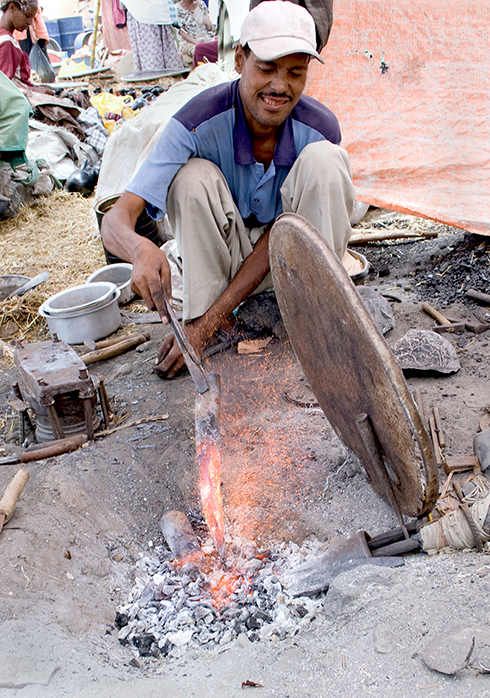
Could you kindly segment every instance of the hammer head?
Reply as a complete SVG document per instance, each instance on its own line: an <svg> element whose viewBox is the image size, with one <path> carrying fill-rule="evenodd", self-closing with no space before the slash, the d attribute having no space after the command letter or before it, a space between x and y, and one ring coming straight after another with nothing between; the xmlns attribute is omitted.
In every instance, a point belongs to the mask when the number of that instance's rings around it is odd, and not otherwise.
<svg viewBox="0 0 490 698"><path fill-rule="evenodd" d="M465 331L465 322L455 322L446 324L438 325L432 328L432 330L440 334L443 333L453 333L460 334Z"/></svg>

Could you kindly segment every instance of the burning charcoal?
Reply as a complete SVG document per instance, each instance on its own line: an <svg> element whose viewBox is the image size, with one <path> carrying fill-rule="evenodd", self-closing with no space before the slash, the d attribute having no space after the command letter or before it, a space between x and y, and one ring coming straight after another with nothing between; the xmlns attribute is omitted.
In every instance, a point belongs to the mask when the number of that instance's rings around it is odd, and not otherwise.
<svg viewBox="0 0 490 698"><path fill-rule="evenodd" d="M185 592L181 591L178 594L173 596L172 599L173 602L175 607L175 611L178 613L182 608L184 604L186 597Z"/></svg>
<svg viewBox="0 0 490 698"><path fill-rule="evenodd" d="M245 624L247 630L255 630L260 628L262 624L261 623L254 615L251 615L246 619Z"/></svg>
<svg viewBox="0 0 490 698"><path fill-rule="evenodd" d="M259 620L269 623L272 621L270 615L266 613L259 609L255 609L253 613L255 617Z"/></svg>
<svg viewBox="0 0 490 698"><path fill-rule="evenodd" d="M250 614L250 611L247 606L241 611L241 613L239 617L240 622L244 623L248 618Z"/></svg>
<svg viewBox="0 0 490 698"><path fill-rule="evenodd" d="M134 636L132 641L134 646L138 649L140 656L159 656L159 651L158 646L156 643L154 635L149 633L142 633L142 634Z"/></svg>
<svg viewBox="0 0 490 698"><path fill-rule="evenodd" d="M178 647L182 647L186 645L191 640L194 630L190 629L191 630L181 630L174 632L169 633L167 636L170 641L174 646Z"/></svg>
<svg viewBox="0 0 490 698"><path fill-rule="evenodd" d="M204 619L208 614L209 616L209 609L203 606L199 606L194 609L194 618L196 622L200 622L199 621Z"/></svg>
<svg viewBox="0 0 490 698"><path fill-rule="evenodd" d="M192 581L195 582L202 579L202 574L200 570L194 564L188 563L182 567L182 573L189 576Z"/></svg>
<svg viewBox="0 0 490 698"><path fill-rule="evenodd" d="M222 618L233 618L241 613L241 609L237 603L230 603L222 609L220 614Z"/></svg>
<svg viewBox="0 0 490 698"><path fill-rule="evenodd" d="M221 637L218 644L223 645L228 644L232 639L232 634L230 630L226 630Z"/></svg>
<svg viewBox="0 0 490 698"><path fill-rule="evenodd" d="M294 612L297 616L301 618L305 617L308 613L308 610L303 605L299 605L294 608Z"/></svg>
<svg viewBox="0 0 490 698"><path fill-rule="evenodd" d="M120 630L118 634L118 639L121 644L124 645L128 643L128 638L131 632L131 626L127 625L120 629Z"/></svg>
<svg viewBox="0 0 490 698"><path fill-rule="evenodd" d="M176 620L178 626L186 626L192 624L194 624L194 620L190 611L186 609L183 609L177 616Z"/></svg>
<svg viewBox="0 0 490 698"><path fill-rule="evenodd" d="M198 638L198 639L201 644L205 644L209 642L211 638L211 634L210 633L207 629L203 628L200 632Z"/></svg>
<svg viewBox="0 0 490 698"><path fill-rule="evenodd" d="M167 584L168 585L160 585L155 587L154 594L154 598L159 601L169 598L172 596L176 588Z"/></svg>
<svg viewBox="0 0 490 698"><path fill-rule="evenodd" d="M264 562L261 560L256 559L258 558L253 558L245 563L244 568L248 574L253 574L259 570L264 566Z"/></svg>
<svg viewBox="0 0 490 698"><path fill-rule="evenodd" d="M240 634L242 630L242 627L240 623L237 619L232 619L229 623L228 628L234 636L236 636Z"/></svg>
<svg viewBox="0 0 490 698"><path fill-rule="evenodd" d="M160 640L158 644L159 649L162 656L167 656L170 651L173 647L173 646L169 639L165 637Z"/></svg>
<svg viewBox="0 0 490 698"><path fill-rule="evenodd" d="M141 606L145 606L148 603L154 599L154 590L153 583L151 582L146 585L139 596L138 601Z"/></svg>
<svg viewBox="0 0 490 698"><path fill-rule="evenodd" d="M128 625L129 618L126 614L122 614L118 612L116 612L114 623L115 627L119 629L120 629Z"/></svg>

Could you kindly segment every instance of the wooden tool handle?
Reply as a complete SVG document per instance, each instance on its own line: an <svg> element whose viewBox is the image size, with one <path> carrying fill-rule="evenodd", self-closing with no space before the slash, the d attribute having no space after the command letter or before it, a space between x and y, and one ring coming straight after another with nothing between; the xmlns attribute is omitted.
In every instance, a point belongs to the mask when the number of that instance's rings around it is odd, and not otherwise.
<svg viewBox="0 0 490 698"><path fill-rule="evenodd" d="M69 452L75 450L87 442L88 438L86 434L78 434L58 440L48 442L44 444L40 444L38 448L26 451L21 455L20 460L23 463L39 460Z"/></svg>
<svg viewBox="0 0 490 698"><path fill-rule="evenodd" d="M199 542L185 513L176 510L165 513L160 522L160 528L172 553L177 559L202 554Z"/></svg>
<svg viewBox="0 0 490 698"><path fill-rule="evenodd" d="M423 310L437 321L440 325L451 324L449 320L433 307L429 303L423 302L421 306Z"/></svg>
<svg viewBox="0 0 490 698"><path fill-rule="evenodd" d="M146 338L146 340L150 340L150 331L143 331L130 334L123 336L115 337L111 339L101 340L96 342L94 350L98 350L101 349L118 344L122 341L142 336Z"/></svg>
<svg viewBox="0 0 490 698"><path fill-rule="evenodd" d="M12 516L17 502L30 476L26 470L21 469L16 474L8 486L0 502L0 515L5 515L5 522L9 521Z"/></svg>
<svg viewBox="0 0 490 698"><path fill-rule="evenodd" d="M143 334L140 334L123 340L110 346L86 353L81 357L86 366L99 361L114 357L129 350L130 349L147 341L147 336Z"/></svg>
<svg viewBox="0 0 490 698"><path fill-rule="evenodd" d="M484 305L490 306L490 295L483 293L477 291L473 289L470 289L465 293L466 297L470 298Z"/></svg>

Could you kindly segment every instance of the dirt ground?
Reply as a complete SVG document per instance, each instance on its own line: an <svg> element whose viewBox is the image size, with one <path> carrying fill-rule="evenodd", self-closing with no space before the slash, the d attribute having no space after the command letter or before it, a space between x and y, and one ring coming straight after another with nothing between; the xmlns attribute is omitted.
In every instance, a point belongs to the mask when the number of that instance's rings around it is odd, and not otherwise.
<svg viewBox="0 0 490 698"><path fill-rule="evenodd" d="M133 649L119 645L114 620L117 605L125 601L137 575L136 561L162 542L158 519L174 507L196 514L199 510L194 434L194 384L188 375L167 383L152 373L151 365L166 328L150 324L151 340L138 349L90 367L91 373L104 377L112 407L118 415L128 411L127 422L161 414L167 417L123 429L97 440L79 451L29 465L30 478L13 516L0 535L0 695L14 698L136 696L227 698L242 695L242 681L262 683L263 688L246 688L265 698L305 698L309 696L478 696L490 695L490 681L483 669L490 667L489 642L480 647L479 664L450 676L428 669L421 657L427 644L442 633L470 629L490 632L490 556L472 551L432 557L422 554L407 556L403 567L388 570L368 566L340 575L325 597L325 611L287 640L251 642L243 636L217 651L189 650L179 660L140 658ZM275 322L276 338L261 355L245 356L232 349L206 360L206 367L221 375L223 394L222 435L222 486L228 535L256 541L260 547L276 547L282 542L332 541L362 529L373 535L397 525L390 507L375 494L318 408L304 408L285 400L284 393L300 400L313 400L282 328ZM420 301L428 300L448 315L467 319L473 311L485 318L485 309L464 298L464 291L472 287L490 293L490 240L434 224L439 237L414 242L360 247L373 264L366 284L398 298L392 305L397 327L385 338L391 343L411 328L430 328L434 321L421 310ZM458 374L407 375L409 389L420 388L426 407L439 406L450 455L472 455L472 441L489 400L489 333L449 335L462 365ZM16 451L11 410L6 401L17 370L4 362L0 368L4 452ZM0 487L3 491L19 466L0 467Z"/></svg>

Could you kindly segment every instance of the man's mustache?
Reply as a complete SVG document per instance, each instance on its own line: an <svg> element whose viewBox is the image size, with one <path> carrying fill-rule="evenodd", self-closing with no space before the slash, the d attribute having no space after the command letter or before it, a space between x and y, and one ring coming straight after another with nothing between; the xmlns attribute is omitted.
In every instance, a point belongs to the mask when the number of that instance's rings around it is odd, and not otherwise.
<svg viewBox="0 0 490 698"><path fill-rule="evenodd" d="M268 97L284 99L291 101L292 98L288 95L284 93L266 92L261 92L260 95L262 97Z"/></svg>

